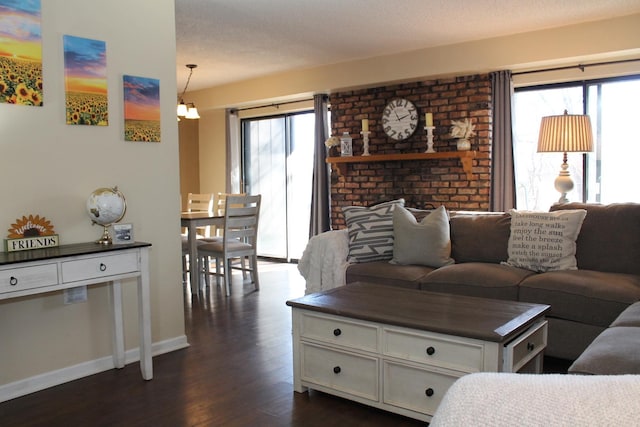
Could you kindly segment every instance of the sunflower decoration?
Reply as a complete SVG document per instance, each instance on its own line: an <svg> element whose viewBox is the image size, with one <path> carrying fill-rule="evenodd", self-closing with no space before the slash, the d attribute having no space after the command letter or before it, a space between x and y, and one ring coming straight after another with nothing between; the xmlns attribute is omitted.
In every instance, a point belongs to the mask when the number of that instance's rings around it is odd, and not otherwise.
<svg viewBox="0 0 640 427"><path fill-rule="evenodd" d="M44 236L51 236L56 234L53 226L50 221L45 218L38 215L29 215L28 217L23 215L21 219L17 219L15 224L12 224L7 237L11 239L16 238L20 238Z"/></svg>

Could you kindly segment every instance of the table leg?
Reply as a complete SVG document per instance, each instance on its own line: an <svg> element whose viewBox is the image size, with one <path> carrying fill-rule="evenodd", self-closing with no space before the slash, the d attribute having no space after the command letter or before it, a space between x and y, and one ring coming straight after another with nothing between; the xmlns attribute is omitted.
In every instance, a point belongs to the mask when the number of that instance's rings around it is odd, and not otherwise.
<svg viewBox="0 0 640 427"><path fill-rule="evenodd" d="M125 364L124 333L123 318L122 297L121 280L116 280L111 283L110 290L113 308L112 313L113 337L113 356L114 366L117 368L123 368Z"/></svg>
<svg viewBox="0 0 640 427"><path fill-rule="evenodd" d="M191 288L191 292L195 293L199 292L200 286L200 273L198 268L197 247L197 237L196 226L190 223L188 229L189 258L189 273Z"/></svg>
<svg viewBox="0 0 640 427"><path fill-rule="evenodd" d="M144 249L141 253L141 275L137 278L138 292L138 305L140 353L140 364L142 375L145 380L151 380L153 377L152 352L151 320L150 305L150 285L148 259L148 251Z"/></svg>

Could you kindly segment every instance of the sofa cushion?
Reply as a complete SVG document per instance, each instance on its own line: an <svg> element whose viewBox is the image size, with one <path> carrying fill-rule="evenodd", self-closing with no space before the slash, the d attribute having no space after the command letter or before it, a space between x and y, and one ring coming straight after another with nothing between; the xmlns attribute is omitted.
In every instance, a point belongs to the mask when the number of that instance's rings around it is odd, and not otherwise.
<svg viewBox="0 0 640 427"><path fill-rule="evenodd" d="M388 261L393 257L393 211L396 206L404 206L404 198L381 203L371 207L353 206L346 206L342 208L349 234L349 262L367 262L383 260Z"/></svg>
<svg viewBox="0 0 640 427"><path fill-rule="evenodd" d="M394 236L392 264L405 264L424 265L434 267L439 267L453 263L451 256L451 245L449 227L449 218L445 209L442 205L418 222L412 213L398 205L393 212L393 228Z"/></svg>
<svg viewBox="0 0 640 427"><path fill-rule="evenodd" d="M490 298L505 299L517 301L518 295L518 285L525 277L535 274L529 270L498 264L486 263L470 263L454 264L436 269L420 279L420 289L424 290Z"/></svg>
<svg viewBox="0 0 640 427"><path fill-rule="evenodd" d="M539 272L573 269L577 269L576 255L576 241L586 214L586 210L568 210L553 212L540 212L511 210L511 222L507 264L516 267L525 268Z"/></svg>
<svg viewBox="0 0 640 427"><path fill-rule="evenodd" d="M508 256L507 250L510 233L511 216L507 213L485 214L466 214L458 213L450 218L450 226L452 249L452 257L456 263L475 262L499 263L507 260Z"/></svg>
<svg viewBox="0 0 640 427"><path fill-rule="evenodd" d="M627 307L640 299L640 276L584 270L548 272L529 276L520 283L519 301L547 304L551 306L550 316L603 327L608 327L615 318Z"/></svg>
<svg viewBox="0 0 640 427"><path fill-rule="evenodd" d="M634 374L640 374L640 331L640 327L627 327L622 326L609 328L602 332L587 348L569 368L567 372L575 374L613 375Z"/></svg>
<svg viewBox="0 0 640 427"><path fill-rule="evenodd" d="M419 280L435 268L416 265L395 265L385 261L375 261L375 262L350 264L346 272L346 283L350 283L358 281L381 284L405 287L415 289L419 289Z"/></svg>
<svg viewBox="0 0 640 427"><path fill-rule="evenodd" d="M556 211L568 209L587 209L587 215L584 221L576 243L576 256L578 268L582 269L633 274L640 274L640 220L640 204L632 203L601 205L576 203L551 206L551 211Z"/></svg>
<svg viewBox="0 0 640 427"><path fill-rule="evenodd" d="M627 308L612 322L611 327L620 326L631 326L640 327L640 302L636 302Z"/></svg>

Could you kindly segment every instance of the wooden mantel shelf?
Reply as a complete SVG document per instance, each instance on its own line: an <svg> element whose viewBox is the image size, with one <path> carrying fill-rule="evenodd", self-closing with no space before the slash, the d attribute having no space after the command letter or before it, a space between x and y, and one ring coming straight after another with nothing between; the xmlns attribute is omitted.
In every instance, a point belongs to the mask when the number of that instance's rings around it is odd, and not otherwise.
<svg viewBox="0 0 640 427"><path fill-rule="evenodd" d="M473 179L473 161L477 155L477 151L450 151L450 152L420 153L410 153L384 154L364 156L345 156L327 157L326 162L332 164L338 172L338 174L344 176L346 171L346 163L353 163L376 162L391 161L414 160L447 159L452 158L459 158L468 180Z"/></svg>

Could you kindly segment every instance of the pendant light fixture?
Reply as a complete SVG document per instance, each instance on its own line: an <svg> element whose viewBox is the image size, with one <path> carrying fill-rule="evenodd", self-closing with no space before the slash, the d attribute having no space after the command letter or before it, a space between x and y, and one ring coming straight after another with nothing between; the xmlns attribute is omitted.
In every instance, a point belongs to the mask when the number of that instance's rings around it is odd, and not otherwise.
<svg viewBox="0 0 640 427"><path fill-rule="evenodd" d="M187 119L199 119L200 117L194 103L189 103L185 104L184 99L183 99L188 87L193 71L198 66L195 64L186 64L186 67L190 70L188 78L183 91L178 100L177 111L178 121L180 121L180 117L183 117Z"/></svg>

